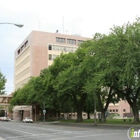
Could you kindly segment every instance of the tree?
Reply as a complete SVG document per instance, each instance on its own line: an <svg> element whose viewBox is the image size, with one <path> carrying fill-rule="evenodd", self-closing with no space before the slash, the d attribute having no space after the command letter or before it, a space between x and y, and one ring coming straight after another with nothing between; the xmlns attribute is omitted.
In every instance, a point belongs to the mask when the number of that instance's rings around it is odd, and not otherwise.
<svg viewBox="0 0 140 140"><path fill-rule="evenodd" d="M108 107L108 106L112 99L112 93L113 95L112 88L107 88L108 87L107 82L107 78L106 80L106 84L104 79L101 80L102 76L102 72L105 66L106 69L106 65L102 64L102 61L106 58L103 58L103 53L105 53L102 48L103 43L104 43L107 38L105 35L95 34L94 39L83 43L79 49L82 51L84 51L86 53L86 57L84 59L82 63L82 68L84 72L84 75L86 75L85 84L84 88L88 94L88 98L92 99L93 97L93 102L98 102L98 111L101 111L102 121L105 121L106 118L105 113ZM110 89L110 92L107 91L109 90L104 91L102 90L104 85L105 87L106 85L106 89Z"/></svg>
<svg viewBox="0 0 140 140"><path fill-rule="evenodd" d="M140 55L140 38L139 40L140 32L140 20L139 18L133 23L128 23L125 25L121 27L114 27L112 30L114 35L115 34L118 38L119 42L119 46L117 48L117 53L113 56L112 57L114 60L114 57L118 58L117 62L115 63L117 67L118 67L122 68L119 70L118 81L119 87L117 90L119 94L119 96L122 96L122 98L126 99L132 109L134 117L134 121L135 123L139 122L138 103L138 98L140 95L140 61L139 63Z"/></svg>
<svg viewBox="0 0 140 140"><path fill-rule="evenodd" d="M16 105L19 104L17 105L23 104L28 105L26 104L31 105L35 103L40 101L37 99L37 89L34 87L37 85L41 87L41 84L39 84L39 77L31 77L31 78L27 83L23 85L24 86L18 89L14 92L13 97L10 101L10 102L12 105Z"/></svg>
<svg viewBox="0 0 140 140"><path fill-rule="evenodd" d="M82 70L80 65L83 60L83 56L85 56L84 52L78 52L77 54L73 53L66 54L61 56L55 60L53 66L51 67L54 72L55 70L55 75L56 75L54 84L53 84L55 89L57 92L58 99L61 99L60 103L64 98L67 103L67 100L71 100L72 103L77 113L77 122L83 121L82 114L82 113L87 96L87 93L85 93L83 88L84 86L84 80L86 77L86 76ZM57 75L56 73L57 70Z"/></svg>
<svg viewBox="0 0 140 140"><path fill-rule="evenodd" d="M117 99L115 100L123 99L127 100L133 111L134 117L134 121L135 123L139 121L138 108L138 101L140 94L140 62L139 63L140 55L140 38L139 40L140 32L140 20L139 18L133 23L132 24L128 23L120 27L118 26L114 26L111 30L111 31L109 35L104 35L96 34L94 38L93 44L90 51L94 53L94 55L91 59L92 62L96 64L95 74L93 76L92 80L91 80L94 85L96 85L94 89L98 88L101 89L101 87L107 87L110 89L112 89L112 93L116 94ZM92 83L90 87L93 85Z"/></svg>
<svg viewBox="0 0 140 140"><path fill-rule="evenodd" d="M5 88L6 80L5 76L3 76L3 75L0 70L0 95L5 94L5 90L4 92Z"/></svg>
<svg viewBox="0 0 140 140"><path fill-rule="evenodd" d="M90 119L90 114L92 113L93 114L95 110L95 109L99 111L101 111L99 109L99 105L97 101L93 95L94 94L88 94L85 104L83 111L87 113L87 119ZM96 105L96 106L95 107L95 105Z"/></svg>

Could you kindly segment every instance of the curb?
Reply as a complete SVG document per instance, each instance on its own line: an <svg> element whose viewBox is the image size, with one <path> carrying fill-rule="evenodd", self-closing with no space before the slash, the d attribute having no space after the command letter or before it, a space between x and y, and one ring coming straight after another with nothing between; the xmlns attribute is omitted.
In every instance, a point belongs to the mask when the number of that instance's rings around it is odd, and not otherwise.
<svg viewBox="0 0 140 140"><path fill-rule="evenodd" d="M70 123L56 122L39 122L42 124L53 125L57 125L72 126L76 126L81 127L79 126L84 127L100 127L111 128L109 127L114 128L128 128L132 127L136 128L140 128L140 124L135 125L135 124L130 125L129 123L129 125L125 125L113 124L98 124L84 123Z"/></svg>

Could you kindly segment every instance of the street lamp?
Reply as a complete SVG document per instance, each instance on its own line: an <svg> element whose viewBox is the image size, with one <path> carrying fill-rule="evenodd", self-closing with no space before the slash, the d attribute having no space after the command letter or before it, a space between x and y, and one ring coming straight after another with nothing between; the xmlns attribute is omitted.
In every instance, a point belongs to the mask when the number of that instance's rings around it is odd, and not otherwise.
<svg viewBox="0 0 140 140"><path fill-rule="evenodd" d="M1 24L11 24L16 26L20 28L21 28L25 25L19 24L12 23L2 22L4 23L0 23Z"/></svg>
<svg viewBox="0 0 140 140"><path fill-rule="evenodd" d="M94 125L97 125L96 116L96 98L94 94Z"/></svg>

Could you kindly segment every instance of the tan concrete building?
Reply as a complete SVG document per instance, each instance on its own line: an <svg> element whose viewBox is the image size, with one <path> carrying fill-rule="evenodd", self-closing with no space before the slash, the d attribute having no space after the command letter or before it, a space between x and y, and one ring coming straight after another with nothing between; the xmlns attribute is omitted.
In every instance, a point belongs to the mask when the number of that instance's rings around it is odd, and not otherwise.
<svg viewBox="0 0 140 140"><path fill-rule="evenodd" d="M37 31L32 31L28 36L15 51L15 67L14 80L15 90L22 86L25 83L29 80L31 76L37 76L39 75L41 70L45 68L46 68L53 63L53 59L54 59L58 56L63 52L66 53L71 52L75 52L77 49L79 44L84 41L89 39L89 38L73 35L66 35L58 33L52 33Z"/></svg>
<svg viewBox="0 0 140 140"><path fill-rule="evenodd" d="M27 83L31 76L39 76L41 70L48 67L49 66L53 63L53 60L63 52L64 53L75 52L77 49L80 43L84 41L89 39L89 38L78 36L80 35L71 35L56 33L52 33L37 31L32 31L26 38L19 46L16 50L15 53L15 60L14 79L14 84L15 90L21 87L26 83ZM29 106L24 106L24 108L22 104L22 108L21 110L21 106L16 106L13 110L13 118L16 120L22 120L25 116L27 117L31 117L35 120L39 118L39 110L35 108L35 109Z"/></svg>

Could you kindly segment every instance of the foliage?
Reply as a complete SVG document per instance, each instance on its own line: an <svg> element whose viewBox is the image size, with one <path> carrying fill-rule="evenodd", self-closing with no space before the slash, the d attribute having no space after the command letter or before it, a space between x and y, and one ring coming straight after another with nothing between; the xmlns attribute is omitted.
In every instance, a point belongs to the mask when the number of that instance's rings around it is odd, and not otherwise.
<svg viewBox="0 0 140 140"><path fill-rule="evenodd" d="M5 94L5 90L4 92L5 88L6 80L5 76L3 76L3 75L0 70L0 95Z"/></svg>
<svg viewBox="0 0 140 140"><path fill-rule="evenodd" d="M93 107L94 99L97 99L98 106L102 113L102 115L105 119L105 113L107 110L109 103L117 103L120 99L127 100L133 111L134 116L134 120L136 123L139 119L138 113L140 98L140 38L139 40L140 32L140 20L138 17L134 23L128 23L122 26L114 26L111 31L108 35L97 33L94 35L92 40L86 41L80 45L79 49L74 53L62 54L54 60L54 62L49 68L42 70L40 76L36 77L32 77L29 82L19 89L14 93L14 97L11 102L13 105L22 103L27 104L31 104L38 103L41 107L43 101L46 108L54 109L59 112L62 111L66 112L66 110L76 110L78 115L78 121L83 121L81 116L84 106L86 111L92 110L91 107L92 105Z"/></svg>

